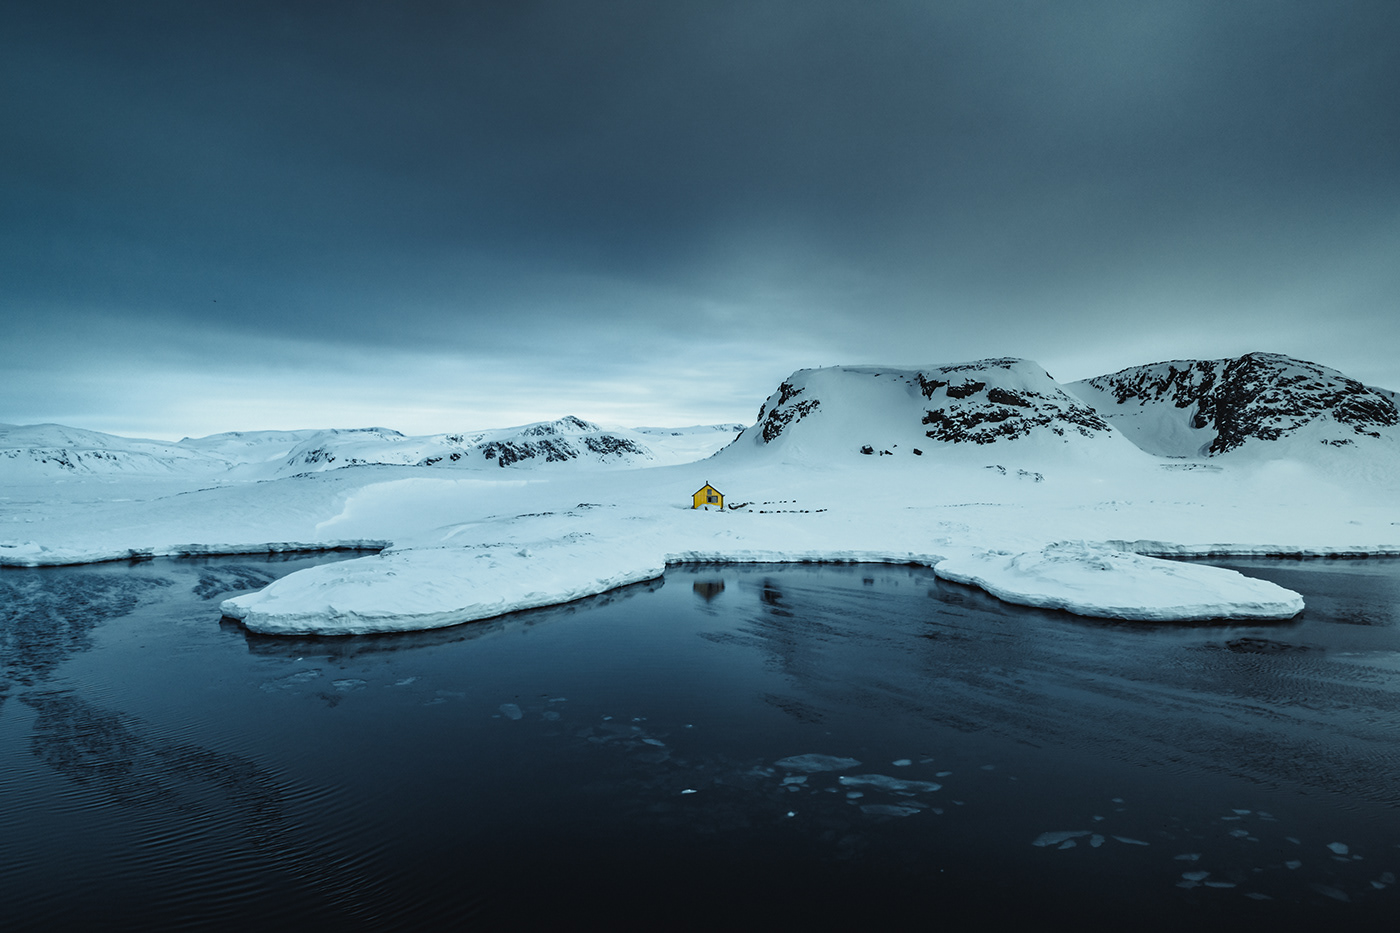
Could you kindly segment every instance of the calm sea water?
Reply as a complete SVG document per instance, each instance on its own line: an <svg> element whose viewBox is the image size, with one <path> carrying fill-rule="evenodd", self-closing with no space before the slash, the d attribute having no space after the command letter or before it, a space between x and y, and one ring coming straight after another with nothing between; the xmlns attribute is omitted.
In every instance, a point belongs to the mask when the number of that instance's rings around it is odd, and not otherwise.
<svg viewBox="0 0 1400 933"><path fill-rule="evenodd" d="M1231 565L1304 592L1309 609L1286 624L1173 626L1107 623L1011 607L912 567L775 566L673 568L662 581L578 603L435 632L345 639L260 638L219 617L218 600L327 558L275 560L227 558L0 572L0 920L5 929L588 927L617 929L822 928L915 922L957 929L1005 918L1036 928L1394 928L1400 899L1400 564L1379 562L1235 562Z"/></svg>

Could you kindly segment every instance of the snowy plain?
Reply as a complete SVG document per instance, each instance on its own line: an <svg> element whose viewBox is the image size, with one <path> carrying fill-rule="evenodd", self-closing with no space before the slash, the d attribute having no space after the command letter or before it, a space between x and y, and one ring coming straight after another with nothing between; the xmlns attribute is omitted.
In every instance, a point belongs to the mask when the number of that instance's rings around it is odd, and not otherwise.
<svg viewBox="0 0 1400 933"><path fill-rule="evenodd" d="M1229 570L1158 558L1245 555L1360 557L1400 554L1400 485L1395 438L1367 435L1360 448L1316 451L1315 424L1295 443L1254 444L1223 456L1162 457L1149 454L1085 408L1031 363L1001 360L919 370L853 366L801 371L768 399L757 423L716 454L684 464L676 457L710 453L733 438L732 426L674 432L686 454L479 464L366 462L294 473L236 465L221 474L185 469L108 472L9 467L0 494L0 565L31 566L166 556L366 547L380 553L295 573L260 591L226 600L221 609L253 631L277 634L358 634L439 627L580 598L660 576L668 564L699 562L888 562L927 565L943 578L978 586L1005 600L1101 617L1152 620L1292 617L1304 608L1297 593ZM1023 434L991 442L948 443L926 429L947 391L943 431L1021 424L986 412L1009 410L1024 420ZM301 431L248 441L265 464L307 444ZM727 495L725 509L692 509L690 494L707 482ZM206 439L184 447L226 452L231 442ZM672 435L663 429L645 429L639 449Z"/></svg>

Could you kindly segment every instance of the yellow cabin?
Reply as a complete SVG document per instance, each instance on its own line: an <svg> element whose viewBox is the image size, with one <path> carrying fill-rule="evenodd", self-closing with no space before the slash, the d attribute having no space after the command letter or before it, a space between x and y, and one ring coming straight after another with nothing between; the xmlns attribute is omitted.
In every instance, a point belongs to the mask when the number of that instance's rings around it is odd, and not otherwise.
<svg viewBox="0 0 1400 933"><path fill-rule="evenodd" d="M699 508L707 506L713 506L723 509L723 494L707 483L693 495L693 508Z"/></svg>

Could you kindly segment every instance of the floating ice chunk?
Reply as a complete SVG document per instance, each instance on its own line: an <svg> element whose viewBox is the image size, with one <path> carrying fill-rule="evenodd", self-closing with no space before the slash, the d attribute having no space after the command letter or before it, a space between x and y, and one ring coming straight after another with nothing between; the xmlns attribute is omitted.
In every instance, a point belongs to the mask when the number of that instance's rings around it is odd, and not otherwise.
<svg viewBox="0 0 1400 933"><path fill-rule="evenodd" d="M1202 881L1211 875L1209 871L1192 871L1188 872L1182 873L1182 878L1187 880L1196 881Z"/></svg>
<svg viewBox="0 0 1400 933"><path fill-rule="evenodd" d="M941 785L936 783L913 780L904 780L878 774L868 774L852 776L839 776L839 783L845 786L869 786L892 792L932 792L941 789Z"/></svg>
<svg viewBox="0 0 1400 933"><path fill-rule="evenodd" d="M1246 892L1245 896L1251 899L1258 900L1272 900L1273 898L1269 895L1258 892Z"/></svg>
<svg viewBox="0 0 1400 933"><path fill-rule="evenodd" d="M552 710L548 710L542 713L542 718L547 721L558 721L561 717L558 712Z"/></svg>
<svg viewBox="0 0 1400 933"><path fill-rule="evenodd" d="M1232 812L1237 815L1240 816L1250 815L1252 811L1248 809L1233 809Z"/></svg>
<svg viewBox="0 0 1400 933"><path fill-rule="evenodd" d="M1091 847L1096 848L1102 846L1105 841L1105 837L1098 834L1092 835L1089 843Z"/></svg>
<svg viewBox="0 0 1400 933"><path fill-rule="evenodd" d="M796 811L787 811L786 815L788 818L792 818L796 816Z"/></svg>
<svg viewBox="0 0 1400 933"><path fill-rule="evenodd" d="M1284 863L1285 867L1291 870L1296 870L1302 866L1302 862L1298 860L1289 860Z"/></svg>
<svg viewBox="0 0 1400 933"><path fill-rule="evenodd" d="M1312 883L1308 886L1316 892L1325 896L1342 902L1349 903L1350 899L1348 895L1338 888L1318 883Z"/></svg>
<svg viewBox="0 0 1400 933"><path fill-rule="evenodd" d="M1327 848L1337 855L1347 855L1349 852L1349 846L1346 844L1338 842L1335 842L1327 844Z"/></svg>
<svg viewBox="0 0 1400 933"><path fill-rule="evenodd" d="M1085 616L1162 621L1232 618L1291 618L1303 610L1303 600L1298 594L1272 583L1220 568L1140 556L1105 544L1066 541L1051 544L1039 551L1017 554L989 551L973 552L944 559L935 565L935 574L940 578L980 587L995 596L1011 603L1063 610Z"/></svg>
<svg viewBox="0 0 1400 933"><path fill-rule="evenodd" d="M696 789L691 788L687 788L680 791L681 795L685 795L694 794L698 792Z"/></svg>
<svg viewBox="0 0 1400 933"><path fill-rule="evenodd" d="M1204 885L1211 888L1224 889L1233 888L1237 885L1231 882L1213 881L1206 881Z"/></svg>
<svg viewBox="0 0 1400 933"><path fill-rule="evenodd" d="M1371 881L1370 883L1373 888L1377 890L1381 890L1385 889L1386 885L1379 881Z"/></svg>
<svg viewBox="0 0 1400 933"><path fill-rule="evenodd" d="M1146 846L1151 845L1147 842L1123 836L1114 835L1113 838L1121 843L1142 846Z"/></svg>
<svg viewBox="0 0 1400 933"><path fill-rule="evenodd" d="M1396 884L1396 875L1389 871L1385 871L1380 876L1380 881L1386 884Z"/></svg>
<svg viewBox="0 0 1400 933"><path fill-rule="evenodd" d="M941 815L944 811L943 808L937 807L933 807L930 811L937 815Z"/></svg>
<svg viewBox="0 0 1400 933"><path fill-rule="evenodd" d="M861 762L855 759L819 754L803 754L782 759L774 763L779 767L789 770L812 772L843 770L859 766Z"/></svg>
<svg viewBox="0 0 1400 933"><path fill-rule="evenodd" d="M858 791L850 791L845 794L847 799L853 800L865 797L864 792Z"/></svg>
<svg viewBox="0 0 1400 933"><path fill-rule="evenodd" d="M566 697L553 697L547 699L547 702L551 704L564 702L568 702Z"/></svg>
<svg viewBox="0 0 1400 933"><path fill-rule="evenodd" d="M996 769L996 765L992 764L988 764L986 765L980 766L980 769L986 771L991 771Z"/></svg>
<svg viewBox="0 0 1400 933"><path fill-rule="evenodd" d="M1243 838L1250 835L1249 830L1239 829L1238 830L1234 830L1229 833L1230 836L1236 838Z"/></svg>
<svg viewBox="0 0 1400 933"><path fill-rule="evenodd" d="M860 810L867 815L878 816L904 817L919 813L921 809L910 806L875 804L860 805Z"/></svg>
<svg viewBox="0 0 1400 933"><path fill-rule="evenodd" d="M1175 860L1186 861L1193 861L1191 862L1199 861L1200 857L1200 853L1186 853L1174 857Z"/></svg>
<svg viewBox="0 0 1400 933"><path fill-rule="evenodd" d="M1096 815L1092 817L1092 820L1096 822L1101 821L1105 818L1100 815Z"/></svg>
<svg viewBox="0 0 1400 933"><path fill-rule="evenodd" d="M940 771L935 774L936 777L944 778L953 774L953 771Z"/></svg>
<svg viewBox="0 0 1400 933"><path fill-rule="evenodd" d="M644 738L642 741L646 744L657 747L665 747L665 743L659 740L652 738Z"/></svg>
<svg viewBox="0 0 1400 933"><path fill-rule="evenodd" d="M1061 843L1057 848L1062 850L1076 847L1078 843L1073 839L1069 839Z"/></svg>
<svg viewBox="0 0 1400 933"><path fill-rule="evenodd" d="M1176 886L1183 889L1193 889L1200 886L1200 883L1196 881L1185 881L1178 882Z"/></svg>
<svg viewBox="0 0 1400 933"><path fill-rule="evenodd" d="M902 758L893 761L891 765L898 767L906 767L912 765L912 760L907 758Z"/></svg>
<svg viewBox="0 0 1400 933"><path fill-rule="evenodd" d="M1124 799L1119 797L1111 798L1111 802L1118 804L1124 804Z"/></svg>
<svg viewBox="0 0 1400 933"><path fill-rule="evenodd" d="M407 678L401 679L395 682L393 686L398 687L406 686L412 684L418 679L415 675Z"/></svg>
<svg viewBox="0 0 1400 933"><path fill-rule="evenodd" d="M808 780L808 776L804 775L799 776L788 776L783 778L782 783L784 785L796 785L805 784Z"/></svg>
<svg viewBox="0 0 1400 933"><path fill-rule="evenodd" d="M1043 833L1034 840L1032 844L1039 847L1057 846L1067 840L1091 835L1090 830L1080 831L1053 831Z"/></svg>
<svg viewBox="0 0 1400 933"><path fill-rule="evenodd" d="M1300 845L1301 843L1299 839L1295 837L1289 836L1285 837L1286 841L1296 845Z"/></svg>
<svg viewBox="0 0 1400 933"><path fill-rule="evenodd" d="M349 678L336 680L332 682L332 686L337 690L343 692L359 689L367 686L367 682L361 679Z"/></svg>
<svg viewBox="0 0 1400 933"><path fill-rule="evenodd" d="M511 720L519 720L524 716L519 706L513 703L506 703L499 706L499 710L502 715Z"/></svg>

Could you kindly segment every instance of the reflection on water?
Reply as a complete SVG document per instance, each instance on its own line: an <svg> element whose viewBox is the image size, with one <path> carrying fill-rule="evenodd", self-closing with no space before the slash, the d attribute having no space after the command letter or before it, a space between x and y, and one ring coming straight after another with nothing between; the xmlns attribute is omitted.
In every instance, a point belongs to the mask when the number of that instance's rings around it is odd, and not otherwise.
<svg viewBox="0 0 1400 933"><path fill-rule="evenodd" d="M352 638L273 638L215 618L214 599L311 563L238 559L7 574L0 654L15 704L0 708L0 889L10 922L30 927L99 903L113 926L450 925L571 925L586 916L620 928L681 928L882 925L930 903L946 925L995 919L1029 925L1235 928L1387 924L1394 918L1400 852L1400 566L1249 565L1247 571L1304 592L1309 610L1288 624L1176 626L1113 623L1009 606L914 567L673 567L667 578L565 605L437 631ZM66 832L83 840L60 861L35 858Z"/></svg>

